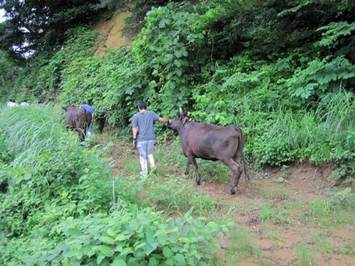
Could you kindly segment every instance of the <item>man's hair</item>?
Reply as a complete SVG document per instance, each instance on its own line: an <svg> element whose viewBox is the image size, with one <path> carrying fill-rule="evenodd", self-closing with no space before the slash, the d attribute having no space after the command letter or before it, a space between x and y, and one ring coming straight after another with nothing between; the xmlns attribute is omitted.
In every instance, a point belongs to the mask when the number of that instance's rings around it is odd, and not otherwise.
<svg viewBox="0 0 355 266"><path fill-rule="evenodd" d="M140 110L146 109L146 103L143 101L138 101L138 104L137 105Z"/></svg>
<svg viewBox="0 0 355 266"><path fill-rule="evenodd" d="M92 105L92 100L90 99L86 99L88 100L84 100L83 103L83 104Z"/></svg>

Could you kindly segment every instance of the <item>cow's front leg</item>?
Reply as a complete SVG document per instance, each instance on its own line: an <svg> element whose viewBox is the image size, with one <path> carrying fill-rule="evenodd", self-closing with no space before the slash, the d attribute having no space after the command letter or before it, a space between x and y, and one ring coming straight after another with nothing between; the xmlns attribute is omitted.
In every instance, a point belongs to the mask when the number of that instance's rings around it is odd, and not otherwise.
<svg viewBox="0 0 355 266"><path fill-rule="evenodd" d="M198 166L195 158L193 156L191 159L191 164L193 165L196 175L195 180L197 185L200 185L201 183L201 176L198 170Z"/></svg>

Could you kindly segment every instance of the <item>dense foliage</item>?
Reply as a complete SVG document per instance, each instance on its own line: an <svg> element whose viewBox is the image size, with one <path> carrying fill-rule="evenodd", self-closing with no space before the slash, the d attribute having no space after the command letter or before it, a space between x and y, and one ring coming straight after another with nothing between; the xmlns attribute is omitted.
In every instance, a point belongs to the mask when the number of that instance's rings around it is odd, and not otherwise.
<svg viewBox="0 0 355 266"><path fill-rule="evenodd" d="M248 161L258 166L278 166L300 161L310 161L316 164L332 163L338 166L333 175L338 179L354 177L355 117L354 93L355 77L355 6L352 1L311 0L275 1L212 0L200 1L152 1L138 0L133 2L131 25L139 32L131 47L109 51L103 58L94 57L99 35L87 24L95 22L101 11L109 10L113 11L125 1L101 0L89 1L0 1L0 6L6 9L8 20L0 25L0 102L12 97L19 101L27 98L32 102L54 102L64 105L92 101L97 118L105 118L112 127L123 128L128 125L138 99L148 100L149 107L162 115L175 117L179 106L191 112L194 120L222 125L235 124L242 128L246 137L245 151ZM139 206L129 197L136 190L119 178L112 178L98 150L79 147L75 136L65 132L59 118L46 106L34 106L28 109L0 109L0 247L0 264L9 265L51 264L56 265L163 265L207 265L218 248L217 236L223 229L219 225L186 215L178 219L165 219L153 209ZM163 204L180 193L180 188L173 193L151 198ZM23 57L34 54L26 60L14 59L13 52ZM184 199L184 205L189 206L191 199ZM114 188L111 183L120 180Z"/></svg>
<svg viewBox="0 0 355 266"><path fill-rule="evenodd" d="M29 0L23 1L1 0L0 6L6 13L7 20L0 26L0 36L1 43L0 48L21 57L26 57L33 53L38 53L41 51L49 51L56 48L58 45L62 44L65 39L65 32L69 29L84 23L88 23L96 17L99 12L113 6L112 1L96 0L85 1L81 0L71 1L39 1Z"/></svg>
<svg viewBox="0 0 355 266"><path fill-rule="evenodd" d="M106 118L112 126L125 127L135 110L135 100L142 98L148 100L150 107L163 115L174 117L179 106L192 112L194 119L224 125L232 123L242 127L247 137L246 152L249 160L259 165L279 165L296 161L309 160L316 163L334 162L343 167L336 173L338 177L347 176L351 171L351 162L354 158L354 96L353 91L355 76L354 58L354 23L355 5L350 1L211 1L172 1L167 6L165 1L137 1L133 16L139 17L149 9L142 29L130 49L118 49L101 58L93 57L96 36L90 29L81 28L67 33L68 38L64 47L52 56L44 54L31 60L11 86L16 92L18 98L33 96L43 101L59 99L63 104L78 104L85 100L92 100L96 111ZM138 10L138 3L142 4Z"/></svg>
<svg viewBox="0 0 355 266"><path fill-rule="evenodd" d="M30 108L0 109L0 166L0 222L0 265L35 265L40 264L63 265L85 264L92 265L148 265L192 265L208 263L219 246L216 238L223 228L212 222L207 223L202 219L193 218L188 214L181 218L164 220L157 212L149 208L142 208L123 197L125 187L118 186L116 193L112 194L112 185L108 167L103 163L98 150L88 150L79 146L74 135L68 136L58 119L48 107L34 106Z"/></svg>

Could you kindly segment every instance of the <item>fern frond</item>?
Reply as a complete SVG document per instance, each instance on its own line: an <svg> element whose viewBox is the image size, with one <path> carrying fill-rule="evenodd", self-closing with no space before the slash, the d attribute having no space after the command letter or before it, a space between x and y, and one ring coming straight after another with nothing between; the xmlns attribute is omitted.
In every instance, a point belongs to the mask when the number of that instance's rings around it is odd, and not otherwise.
<svg viewBox="0 0 355 266"><path fill-rule="evenodd" d="M322 27L318 28L317 31L326 31L322 34L322 38L316 45L320 47L329 47L335 44L339 38L346 36L351 35L354 30L355 32L355 22L351 23L345 22L346 21L342 21L340 22L334 22Z"/></svg>

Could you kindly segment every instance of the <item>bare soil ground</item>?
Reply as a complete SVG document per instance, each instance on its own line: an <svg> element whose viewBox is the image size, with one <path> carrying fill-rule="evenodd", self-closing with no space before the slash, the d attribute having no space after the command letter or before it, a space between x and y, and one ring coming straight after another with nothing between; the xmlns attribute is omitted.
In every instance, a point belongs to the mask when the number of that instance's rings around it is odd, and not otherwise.
<svg viewBox="0 0 355 266"><path fill-rule="evenodd" d="M101 57L105 55L109 49L115 49L123 47L129 47L133 41L124 34L124 28L126 24L126 20L130 15L130 11L119 11L114 13L111 19L102 21L96 26L96 30L100 33L101 37L98 42L97 47L97 51L96 49L95 55Z"/></svg>
<svg viewBox="0 0 355 266"><path fill-rule="evenodd" d="M242 180L237 197L227 196L228 188L228 184L218 184L210 182L206 182L196 189L199 191L204 191L213 198L221 201L225 201L232 205L236 204L243 207L239 208L235 215L235 223L247 226L249 231L253 233L257 242L256 245L260 247L262 251L262 264L271 265L297 265L299 264L296 258L295 249L298 244L305 242L313 249L317 249L318 243L314 243L314 236L323 233L334 248L340 248L344 242L351 241L354 245L355 235L355 229L354 225L342 225L336 226L330 229L324 229L317 225L311 226L302 221L293 221L284 224L264 223L260 220L257 209L250 210L248 207L252 202L257 206L269 201L271 205L278 201L283 201L283 195L287 196L289 201L298 202L303 205L313 200L327 198L327 194L332 188L329 176L331 171L329 167L319 168L308 165L302 166L294 166L287 170L287 180L280 184L279 176L286 174L276 171L257 173L261 176L267 176L269 179L253 179L249 185ZM313 256L313 265L355 265L355 255L344 255L332 254L327 255L319 253ZM275 195L273 199L266 199L260 193L260 191L272 193L273 189L276 185L282 187L282 195ZM241 260L238 265L260 265L260 260L251 261L246 256L245 263ZM297 212L297 208L291 211Z"/></svg>
<svg viewBox="0 0 355 266"><path fill-rule="evenodd" d="M324 223L328 216L315 217L312 221L307 220L307 209L310 204L328 200L330 193L335 191L334 184L331 174L332 166L315 167L309 164L291 166L285 169L269 169L259 172L251 172L252 180L248 184L242 177L236 195L228 195L228 179L213 181L206 177L200 186L193 185L196 193L207 194L210 198L224 206L212 212L211 217L225 217L234 221L236 230L243 227L251 235L252 245L258 252L251 251L232 260L228 259L234 251L228 252L229 247L233 245L233 240L227 238L221 240L223 248L218 255L218 265L355 265L355 216L350 212L351 219L344 222ZM134 164L135 170L139 169L137 154L126 144L121 143L117 144L111 144L106 153L112 160L113 164L112 174L129 177L133 172L125 166ZM183 182L193 183L193 178L180 177L183 171L181 164L175 164L163 165L166 158L158 159L159 168L165 168L161 181L171 178L182 178ZM148 191L143 191L139 197L144 197ZM164 151L169 150L169 147L162 147ZM335 219L330 215L328 219ZM318 205L314 205L316 209Z"/></svg>

